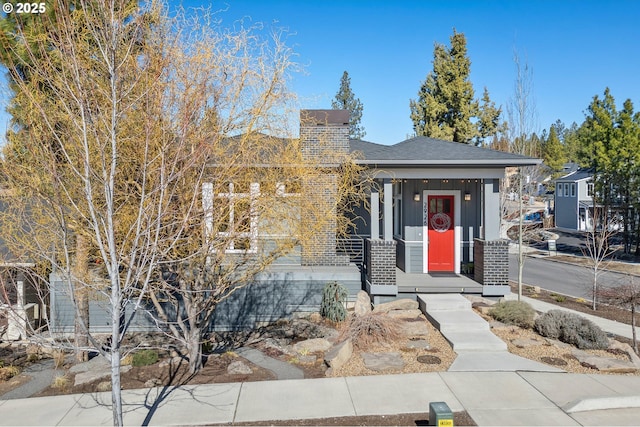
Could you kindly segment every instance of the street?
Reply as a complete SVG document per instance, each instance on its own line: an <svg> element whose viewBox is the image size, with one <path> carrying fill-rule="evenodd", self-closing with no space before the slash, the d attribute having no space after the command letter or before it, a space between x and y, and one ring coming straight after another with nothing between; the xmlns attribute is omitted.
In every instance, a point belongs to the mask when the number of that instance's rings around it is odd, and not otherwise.
<svg viewBox="0 0 640 427"><path fill-rule="evenodd" d="M549 260L542 258L525 257L523 275L523 284L539 287L555 292L576 297L581 297L590 300L592 295L593 271L588 268ZM606 271L598 274L598 286L615 286L624 283L626 275ZM518 265L517 254L509 254L509 279L518 282Z"/></svg>

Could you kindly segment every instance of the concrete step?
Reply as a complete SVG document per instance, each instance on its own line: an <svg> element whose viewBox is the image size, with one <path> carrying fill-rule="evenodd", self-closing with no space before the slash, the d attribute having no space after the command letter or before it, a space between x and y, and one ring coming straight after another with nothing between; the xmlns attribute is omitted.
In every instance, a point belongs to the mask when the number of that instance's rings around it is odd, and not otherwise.
<svg viewBox="0 0 640 427"><path fill-rule="evenodd" d="M484 319L471 310L452 310L450 311L431 311L427 312L427 317L435 327L439 329L444 334L451 332L467 332L490 331L490 326Z"/></svg>
<svg viewBox="0 0 640 427"><path fill-rule="evenodd" d="M452 332L443 334L452 347L455 352L464 351L507 351L507 344L488 330L483 332Z"/></svg>
<svg viewBox="0 0 640 427"><path fill-rule="evenodd" d="M466 298L459 294L419 294L417 297L420 309L424 312L459 310L470 310L472 306L470 301Z"/></svg>

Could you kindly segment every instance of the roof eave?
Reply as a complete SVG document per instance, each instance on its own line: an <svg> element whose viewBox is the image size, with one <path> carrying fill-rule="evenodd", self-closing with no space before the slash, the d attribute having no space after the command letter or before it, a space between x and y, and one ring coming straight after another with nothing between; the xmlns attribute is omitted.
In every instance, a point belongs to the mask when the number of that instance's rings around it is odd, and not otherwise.
<svg viewBox="0 0 640 427"><path fill-rule="evenodd" d="M542 163L542 159L515 159L507 161L503 160L433 160L429 161L421 160L379 160L363 159L355 162L360 165L393 166L397 167L406 166L413 167L417 166L430 167L446 166L475 167L479 168L484 167L502 167L525 166L535 166Z"/></svg>

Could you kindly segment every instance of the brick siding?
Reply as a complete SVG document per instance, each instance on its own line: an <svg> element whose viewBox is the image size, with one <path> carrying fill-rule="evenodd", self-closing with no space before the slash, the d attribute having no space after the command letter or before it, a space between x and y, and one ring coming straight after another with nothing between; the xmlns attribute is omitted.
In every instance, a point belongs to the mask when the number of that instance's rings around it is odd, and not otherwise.
<svg viewBox="0 0 640 427"><path fill-rule="evenodd" d="M508 285L508 271L509 267L508 252L508 241L503 239L497 240L487 241L480 239L474 239L474 280L484 285Z"/></svg>
<svg viewBox="0 0 640 427"><path fill-rule="evenodd" d="M371 285L396 285L396 242L377 239L366 239L365 243L366 245L367 279Z"/></svg>

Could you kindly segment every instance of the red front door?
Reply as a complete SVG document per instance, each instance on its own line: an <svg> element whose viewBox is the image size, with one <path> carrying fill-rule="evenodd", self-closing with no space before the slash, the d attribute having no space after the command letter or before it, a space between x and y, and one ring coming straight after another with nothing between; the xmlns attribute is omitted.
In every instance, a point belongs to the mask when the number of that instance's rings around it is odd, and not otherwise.
<svg viewBox="0 0 640 427"><path fill-rule="evenodd" d="M454 195L428 195L428 219L427 223L428 229L428 272L452 272L455 270L454 265Z"/></svg>

